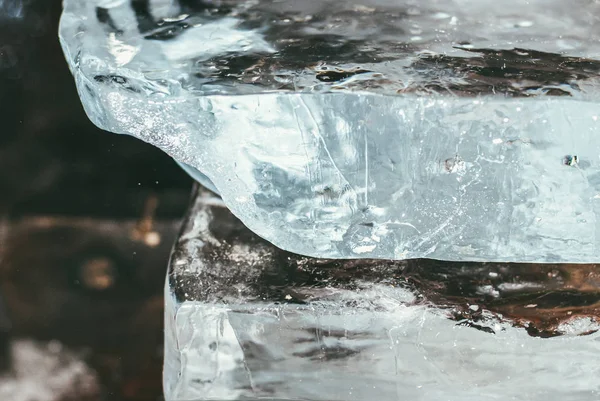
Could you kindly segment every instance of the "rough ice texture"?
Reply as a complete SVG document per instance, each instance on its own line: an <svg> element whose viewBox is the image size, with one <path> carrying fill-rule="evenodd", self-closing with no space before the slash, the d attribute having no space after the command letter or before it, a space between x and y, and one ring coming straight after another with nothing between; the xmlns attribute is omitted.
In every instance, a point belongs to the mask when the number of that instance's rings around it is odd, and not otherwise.
<svg viewBox="0 0 600 401"><path fill-rule="evenodd" d="M504 400L559 401L597 401L600 395L598 354L600 350L600 269L594 265L538 265L453 263L432 261L328 260L304 257L282 251L252 233L227 210L220 198L201 190L195 197L172 255L166 289L165 354L164 387L167 401L258 399L281 400L481 401Z"/></svg>
<svg viewBox="0 0 600 401"><path fill-rule="evenodd" d="M462 261L597 262L600 258L600 110L597 105L600 57L600 3L591 1L489 1L471 0L411 2L384 0L352 1L290 0L284 1L66 0L60 28L61 41L85 108L92 122L109 131L134 135L163 149L177 160L200 170L210 179L230 209L252 230L281 248L301 254L331 258L371 258L402 259L423 257Z"/></svg>

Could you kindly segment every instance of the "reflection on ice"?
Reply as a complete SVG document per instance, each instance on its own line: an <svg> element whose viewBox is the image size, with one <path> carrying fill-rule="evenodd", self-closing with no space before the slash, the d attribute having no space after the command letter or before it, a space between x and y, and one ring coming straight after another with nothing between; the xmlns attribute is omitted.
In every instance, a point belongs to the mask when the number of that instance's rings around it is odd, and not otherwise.
<svg viewBox="0 0 600 401"><path fill-rule="evenodd" d="M596 401L600 390L597 379L600 370L594 358L600 351L599 323L600 271L596 265L538 265L454 263L423 260L398 262L366 260L338 261L307 258L281 251L252 234L214 196L200 190L196 197L173 253L167 284L165 386L167 400L240 399L346 400L487 400L504 399ZM486 286L495 292L480 292Z"/></svg>
<svg viewBox="0 0 600 401"><path fill-rule="evenodd" d="M600 4L581 0L572 4L559 1L468 1L409 3L388 0L352 1L126 1L103 3L68 0L61 23L61 40L87 114L95 124L109 131L133 135L162 148L191 171L199 170L201 181L213 184L231 210L252 230L283 249L314 257L404 259L424 257L460 261L564 262L594 262L599 259L600 139L598 122L600 33L593 18Z"/></svg>

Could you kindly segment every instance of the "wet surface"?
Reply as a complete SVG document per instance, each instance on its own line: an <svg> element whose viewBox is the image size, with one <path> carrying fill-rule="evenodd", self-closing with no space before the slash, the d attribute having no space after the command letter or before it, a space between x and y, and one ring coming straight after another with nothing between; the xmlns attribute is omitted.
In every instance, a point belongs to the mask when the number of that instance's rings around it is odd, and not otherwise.
<svg viewBox="0 0 600 401"><path fill-rule="evenodd" d="M179 62L170 69L183 67L173 79L185 77L183 87L204 93L216 89L224 93L239 91L364 91L390 94L401 93L440 94L466 96L500 94L517 97L594 95L599 76L598 51L593 17L599 8L597 4L582 0L568 8L560 1L509 2L502 6L491 3L472 2L420 3L382 0L358 1L313 1L247 2L242 0L153 2L146 0L136 0L131 3L132 18L126 16L127 3L117 3L95 8L96 22L108 37L117 37L140 53L145 51L138 38L176 48L179 42L210 25L222 21L221 29L228 30L235 26L234 21L238 20L240 31L228 31L232 37L238 37L239 44L226 37L212 39L231 42L232 47L215 54L179 49L176 53ZM119 62L116 68L127 74L127 68L136 69L135 63ZM152 82L153 73L145 74L143 65L138 72ZM131 30L131 19L137 23L137 33ZM510 8L520 8L521 16L510 12ZM568 33L557 29L563 25L571 27ZM149 52L154 52L162 46L149 46ZM100 39L93 47L106 46ZM153 85L164 84L162 76ZM577 82L588 81L583 88Z"/></svg>
<svg viewBox="0 0 600 401"><path fill-rule="evenodd" d="M600 259L596 235L598 224L600 126L597 113L600 44L595 16L599 4L578 0L572 7L559 0L502 3L476 1L415 3L389 0L258 1L234 0L190 8L188 3L167 0L110 2L99 10L95 1L65 1L59 35L86 110L94 123L110 131L131 134L168 152L176 160L200 171L212 182L232 212L261 237L289 252L323 258L407 259L422 258L459 261L553 263L594 263Z"/></svg>
<svg viewBox="0 0 600 401"><path fill-rule="evenodd" d="M200 188L195 202L189 212L188 229L179 237L172 260L170 277L171 289L179 302L198 301L210 303L247 302L272 302L286 304L307 304L329 291L351 290L359 294L370 286L379 285L405 288L417 294L416 303L441 309L457 323L485 330L492 329L478 325L484 311L498 320L526 330L530 336L547 338L566 334L571 323L584 320L589 321L589 329L580 330L580 335L596 333L600 320L600 266L593 264L533 264L446 262L425 259L402 261L366 260L332 260L304 257L280 250L262 239L248 229L224 207L212 200L209 192ZM208 231L198 232L194 228L206 225Z"/></svg>
<svg viewBox="0 0 600 401"><path fill-rule="evenodd" d="M167 400L240 399L327 399L362 400L372 397L383 400L412 399L428 400L451 399L521 399L524 393L536 400L596 400L598 392L596 357L600 324L600 269L598 265L440 262L435 260L386 261L382 260L332 260L304 257L282 251L254 234L226 209L220 199L200 189L187 215L170 263L169 286L174 298L168 297L166 312L165 385ZM577 390L557 383L574 382Z"/></svg>

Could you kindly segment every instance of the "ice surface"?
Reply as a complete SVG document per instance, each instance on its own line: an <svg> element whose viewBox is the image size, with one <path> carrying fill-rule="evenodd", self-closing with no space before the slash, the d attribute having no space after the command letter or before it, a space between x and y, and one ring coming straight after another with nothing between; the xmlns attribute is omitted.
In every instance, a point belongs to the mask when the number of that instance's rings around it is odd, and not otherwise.
<svg viewBox="0 0 600 401"><path fill-rule="evenodd" d="M587 0L427 1L231 0L66 0L59 35L86 111L94 123L109 131L134 135L161 148L179 161L199 170L212 182L230 209L252 230L285 250L319 257L404 259L421 257L471 261L592 262L600 261L600 124L599 118L600 2Z"/></svg>
<svg viewBox="0 0 600 401"><path fill-rule="evenodd" d="M600 352L600 269L594 265L558 265L474 264L427 261L327 260L303 257L282 251L249 231L225 207L221 199L201 190L196 196L172 256L166 290L166 329L164 386L167 401L258 399L280 400L479 401L506 400L548 401L597 401L600 397L600 366L596 360Z"/></svg>

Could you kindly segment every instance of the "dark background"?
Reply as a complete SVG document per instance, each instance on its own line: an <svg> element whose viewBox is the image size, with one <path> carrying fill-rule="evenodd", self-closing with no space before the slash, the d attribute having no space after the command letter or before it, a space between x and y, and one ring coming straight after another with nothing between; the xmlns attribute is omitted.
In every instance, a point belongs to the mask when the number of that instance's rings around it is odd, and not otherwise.
<svg viewBox="0 0 600 401"><path fill-rule="evenodd" d="M93 126L84 114L57 38L58 22L61 10L61 0L0 0L0 399L14 401L110 400L161 400L163 287L169 252L188 202L192 182L167 155L136 139L104 132Z"/></svg>

